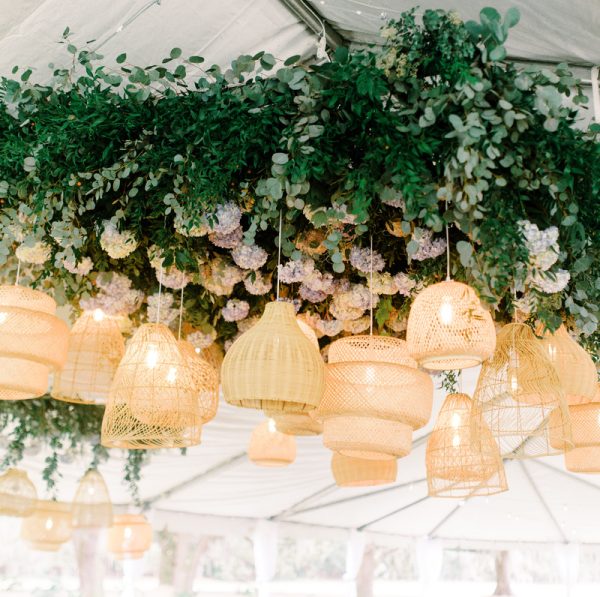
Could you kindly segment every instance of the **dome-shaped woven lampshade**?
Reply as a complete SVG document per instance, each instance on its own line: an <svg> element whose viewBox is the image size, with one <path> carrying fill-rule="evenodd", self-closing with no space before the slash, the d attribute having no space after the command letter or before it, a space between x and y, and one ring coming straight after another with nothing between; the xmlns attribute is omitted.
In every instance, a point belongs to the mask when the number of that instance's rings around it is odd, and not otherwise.
<svg viewBox="0 0 600 597"><path fill-rule="evenodd" d="M112 509L112 505L106 483L100 473L96 470L89 470L80 481L72 505L72 523L74 528L102 528L111 526L113 518Z"/></svg>
<svg viewBox="0 0 600 597"><path fill-rule="evenodd" d="M331 467L334 479L337 485L341 487L361 487L381 485L395 482L397 474L397 463L396 459L389 459L381 460L352 458L335 452L332 454Z"/></svg>
<svg viewBox="0 0 600 597"><path fill-rule="evenodd" d="M142 558L144 553L150 548L152 541L152 528L145 516L138 514L123 514L114 516L113 525L107 530L107 543L108 551L117 559L121 560Z"/></svg>
<svg viewBox="0 0 600 597"><path fill-rule="evenodd" d="M237 406L283 412L298 412L315 409L322 397L324 386L324 365L320 353L302 331L297 323L293 305L286 302L271 302L266 305L265 311L259 322L235 341L226 354L221 371L222 390L226 401Z"/></svg>
<svg viewBox="0 0 600 597"><path fill-rule="evenodd" d="M55 501L39 500L33 515L23 519L21 530L21 537L33 549L43 551L58 551L62 545L71 539L72 532L71 505L67 503Z"/></svg>
<svg viewBox="0 0 600 597"><path fill-rule="evenodd" d="M218 381L220 378L220 374L221 368L224 358L223 352L220 346L214 341L210 346L200 350L199 349L195 349L205 361L207 361L213 368L217 374Z"/></svg>
<svg viewBox="0 0 600 597"><path fill-rule="evenodd" d="M248 456L251 461L258 466L273 467L287 466L295 460L296 454L296 442L294 436L285 434L278 431L274 419L269 419L264 421L254 428L249 444L248 451Z"/></svg>
<svg viewBox="0 0 600 597"><path fill-rule="evenodd" d="M426 462L429 496L467 498L472 496L491 495L508 489L503 464L498 447L488 427L481 419L472 421L471 417L472 401L468 395L460 393L448 395L443 404L434 428L428 440L426 454Z"/></svg>
<svg viewBox="0 0 600 597"><path fill-rule="evenodd" d="M323 424L314 417L313 411L300 413L282 413L267 411L264 414L275 421L277 430L284 434L298 436L310 436L321 435L323 428Z"/></svg>
<svg viewBox="0 0 600 597"><path fill-rule="evenodd" d="M567 406L557 374L540 342L526 324L512 323L503 327L498 334L494 356L483 364L474 396L473 413L474 420L480 417L488 426L500 449L501 456L511 458L525 458L554 454L571 446L571 428ZM561 444L562 449L553 447L550 440L551 435ZM549 415L556 410L556 415L552 420Z"/></svg>
<svg viewBox="0 0 600 597"><path fill-rule="evenodd" d="M53 398L68 402L88 404L105 404L114 375L125 350L123 339L118 321L114 318L106 316L100 309L84 312L75 323L70 332L67 362L61 371L55 376L51 394Z"/></svg>
<svg viewBox="0 0 600 597"><path fill-rule="evenodd" d="M597 387L597 374L595 365L590 356L576 341L572 339L562 324L555 333L546 332L543 336L541 341L548 357L556 370L564 392L567 403L571 405L588 403L594 399Z"/></svg>
<svg viewBox="0 0 600 597"><path fill-rule="evenodd" d="M411 308L407 326L407 341L410 354L424 368L434 370L456 370L478 365L491 356L494 351L496 339L494 325L489 312L484 309L474 290L465 284L449 280L428 287L417 295Z"/></svg>
<svg viewBox="0 0 600 597"><path fill-rule="evenodd" d="M37 504L37 490L25 471L18 469L10 468L5 473L0 476L0 515L20 517L29 517L34 511Z"/></svg>
<svg viewBox="0 0 600 597"><path fill-rule="evenodd" d="M326 377L326 392L316 415L324 422L323 440L326 447L347 456L379 460L386 458L395 458L407 455L411 451L413 430L425 426L431 414L433 391L432 381L427 374L417 369L416 362L409 356L405 341L392 337L362 335L345 337L334 342L330 345Z"/></svg>
<svg viewBox="0 0 600 597"><path fill-rule="evenodd" d="M47 390L49 369L60 369L66 362L68 343L68 327L62 320L55 316L56 306L55 300L42 292L19 286L3 285L0 289L0 400L16 400L32 398L43 395Z"/></svg>

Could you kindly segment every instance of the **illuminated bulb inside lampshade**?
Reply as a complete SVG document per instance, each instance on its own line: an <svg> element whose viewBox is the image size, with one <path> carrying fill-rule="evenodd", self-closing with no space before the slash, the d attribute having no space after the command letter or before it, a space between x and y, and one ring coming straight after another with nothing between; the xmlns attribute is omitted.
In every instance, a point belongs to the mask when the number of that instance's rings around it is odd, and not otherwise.
<svg viewBox="0 0 600 597"><path fill-rule="evenodd" d="M556 360L556 348L554 345L550 344L548 346L548 351L550 360L553 362Z"/></svg>
<svg viewBox="0 0 600 597"><path fill-rule="evenodd" d="M197 347L193 350L195 350L196 354L200 354L201 350L199 347Z"/></svg>
<svg viewBox="0 0 600 597"><path fill-rule="evenodd" d="M440 306L438 311L438 315L440 320L443 325L450 325L453 321L454 315L450 297L445 297L442 302Z"/></svg>
<svg viewBox="0 0 600 597"><path fill-rule="evenodd" d="M364 381L365 384L374 384L376 380L376 372L375 368L371 366L367 366L365 370Z"/></svg>
<svg viewBox="0 0 600 597"><path fill-rule="evenodd" d="M515 374L511 374L510 377L510 384L511 390L514 394L515 393L517 392L519 388L517 376Z"/></svg>
<svg viewBox="0 0 600 597"><path fill-rule="evenodd" d="M456 412L452 414L451 421L451 426L455 429L456 429L460 426L461 422L461 418L460 414Z"/></svg>
<svg viewBox="0 0 600 597"><path fill-rule="evenodd" d="M93 316L94 321L98 322L102 321L105 317L105 316L104 312L100 309L98 308L93 311L92 317Z"/></svg>
<svg viewBox="0 0 600 597"><path fill-rule="evenodd" d="M127 526L126 526L123 531L123 538L126 540L128 540L132 538L133 534L131 527Z"/></svg>
<svg viewBox="0 0 600 597"><path fill-rule="evenodd" d="M275 433L276 431L276 424L274 419L273 418L269 418L268 423L268 431L271 433Z"/></svg>
<svg viewBox="0 0 600 597"><path fill-rule="evenodd" d="M177 368L173 366L171 366L168 372L166 377L166 381L169 383L175 383L175 382L177 378Z"/></svg>
<svg viewBox="0 0 600 597"><path fill-rule="evenodd" d="M89 486L87 491L89 495L94 495L95 493L95 488L93 486Z"/></svg>
<svg viewBox="0 0 600 597"><path fill-rule="evenodd" d="M459 434L455 434L453 435L452 444L454 448L455 446L455 448L460 446L460 438Z"/></svg>
<svg viewBox="0 0 600 597"><path fill-rule="evenodd" d="M0 312L0 325L5 323L7 319L8 316L6 312Z"/></svg>
<svg viewBox="0 0 600 597"><path fill-rule="evenodd" d="M45 524L45 528L48 532L49 531L53 528L53 519L49 517L46 521Z"/></svg>
<svg viewBox="0 0 600 597"><path fill-rule="evenodd" d="M149 369L154 369L158 362L158 353L156 345L150 344L148 347L145 361L146 365Z"/></svg>

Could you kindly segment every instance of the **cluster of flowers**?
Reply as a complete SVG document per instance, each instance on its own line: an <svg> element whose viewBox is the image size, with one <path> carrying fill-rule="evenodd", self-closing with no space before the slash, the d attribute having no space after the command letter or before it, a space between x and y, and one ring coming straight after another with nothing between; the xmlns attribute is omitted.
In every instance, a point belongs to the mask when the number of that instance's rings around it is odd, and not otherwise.
<svg viewBox="0 0 600 597"><path fill-rule="evenodd" d="M132 288L131 280L122 274L114 273L104 273L99 275L96 281L96 285L100 290L94 297L82 298L79 305L86 310L91 310L100 309L110 316L128 315L136 311L141 305L145 295L140 291Z"/></svg>
<svg viewBox="0 0 600 597"><path fill-rule="evenodd" d="M168 267L163 267L163 257L162 252L159 247L152 245L148 250L148 257L151 265L155 272L156 277L161 283L165 287L175 290L180 290L188 285L191 281L191 276L185 272L179 270L176 266L172 265Z"/></svg>
<svg viewBox="0 0 600 597"><path fill-rule="evenodd" d="M100 236L100 244L102 249L113 259L119 259L127 257L137 248L138 244L133 233L127 230L119 231L116 226L112 221L106 220L102 224L103 231Z"/></svg>

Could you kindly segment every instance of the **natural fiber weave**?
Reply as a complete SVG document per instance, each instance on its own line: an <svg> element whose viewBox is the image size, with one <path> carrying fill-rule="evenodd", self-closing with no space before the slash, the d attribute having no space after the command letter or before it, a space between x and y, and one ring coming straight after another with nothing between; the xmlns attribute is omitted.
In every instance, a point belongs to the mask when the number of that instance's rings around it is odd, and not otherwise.
<svg viewBox="0 0 600 597"><path fill-rule="evenodd" d="M496 339L493 321L488 311L484 309L474 290L466 285L452 280L448 280L428 287L416 296L410 311L407 327L407 339L409 351L422 367L433 370L456 370L478 365L491 356L494 351Z"/></svg>
<svg viewBox="0 0 600 597"><path fill-rule="evenodd" d="M81 480L77 489L72 506L72 523L74 528L102 528L111 526L113 519L112 505L106 483L100 473L96 470L89 470Z"/></svg>
<svg viewBox="0 0 600 597"><path fill-rule="evenodd" d="M93 312L84 312L74 325L70 332L68 357L65 366L55 377L51 394L53 398L68 402L87 404L105 404L115 372L125 351L124 342L117 319L106 316L100 309Z"/></svg>
<svg viewBox="0 0 600 597"><path fill-rule="evenodd" d="M265 311L259 322L235 341L225 356L221 372L223 394L227 402L237 406L282 412L300 412L314 409L321 400L324 388L324 365L320 353L302 331L297 323L293 305L286 302L271 302L266 305Z"/></svg>
<svg viewBox="0 0 600 597"><path fill-rule="evenodd" d="M150 547L152 543L152 527L144 516L140 514L122 514L114 516L113 526L110 527L107 532L107 545L108 551L118 560L138 559L142 558L144 554Z"/></svg>
<svg viewBox="0 0 600 597"><path fill-rule="evenodd" d="M396 459L377 460L354 458L349 457L333 452L331 463L332 474L337 485L341 487L361 487L381 485L395 482L397 474L397 463Z"/></svg>
<svg viewBox="0 0 600 597"><path fill-rule="evenodd" d="M488 427L482 420L471 421L472 400L465 394L450 394L446 398L438 416L435 426L428 440L426 452L426 465L429 496L464 498L498 493L508 489L504 468L498 447Z"/></svg>
<svg viewBox="0 0 600 597"><path fill-rule="evenodd" d="M24 470L9 468L5 473L0 476L0 515L19 517L29 517L34 511L37 504L37 492L35 487Z"/></svg>
<svg viewBox="0 0 600 597"><path fill-rule="evenodd" d="M313 345L317 351L321 351L320 350L318 339L314 330L306 323L302 320L296 317L296 321L302 332Z"/></svg>
<svg viewBox="0 0 600 597"><path fill-rule="evenodd" d="M323 441L325 446L348 456L375 459L402 457L410 452L412 440L412 431L425 425L429 419L432 407L433 385L429 376L416 368L416 362L409 356L405 341L390 337L361 335L345 337L330 344L329 360L326 370L326 391L316 416L324 421Z"/></svg>
<svg viewBox="0 0 600 597"><path fill-rule="evenodd" d="M264 421L254 428L249 444L248 451L248 456L251 461L258 466L271 467L278 467L290 465L295 459L296 455L296 444L295 437L291 435L287 435L277 431L275 424L272 418Z"/></svg>
<svg viewBox="0 0 600 597"><path fill-rule="evenodd" d="M477 424L487 424L500 449L501 456L509 458L526 458L554 454L571 446L571 428L567 406L557 374L538 339L527 325L513 322L503 327L498 334L496 350L492 358L483 364L474 396L473 421ZM562 448L553 447L550 440L551 435L557 438ZM555 418L550 421L550 414L556 410Z"/></svg>
<svg viewBox="0 0 600 597"><path fill-rule="evenodd" d="M600 473L600 444L594 446L575 448L565 452L565 466L567 470L578 473L595 474Z"/></svg>
<svg viewBox="0 0 600 597"><path fill-rule="evenodd" d="M62 545L70 540L72 535L71 504L55 501L39 500L33 515L23 519L21 530L21 537L33 550L48 551L58 551Z"/></svg>
<svg viewBox="0 0 600 597"><path fill-rule="evenodd" d="M9 358L0 357L0 400L9 400L13 401L34 398L46 394L49 383L49 367L36 362L23 359Z"/></svg>
<svg viewBox="0 0 600 597"><path fill-rule="evenodd" d="M276 427L279 432L289 435L300 436L311 436L320 435L323 430L323 424L312 415L314 411L299 413L282 413L267 411L264 414L275 421Z"/></svg>
<svg viewBox="0 0 600 597"><path fill-rule="evenodd" d="M211 345L206 348L202 349L199 353L201 357L209 363L213 368L217 374L218 381L220 379L220 372L222 364L224 359L224 355L222 350L220 346L214 341Z"/></svg>

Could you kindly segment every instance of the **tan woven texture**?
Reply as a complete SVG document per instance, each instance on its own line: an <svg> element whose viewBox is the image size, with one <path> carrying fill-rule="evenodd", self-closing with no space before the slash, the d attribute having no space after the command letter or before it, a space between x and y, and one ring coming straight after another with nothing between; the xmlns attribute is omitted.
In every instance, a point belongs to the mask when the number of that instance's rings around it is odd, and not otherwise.
<svg viewBox="0 0 600 597"><path fill-rule="evenodd" d="M0 400L20 400L33 398L45 395L48 389L50 368L47 366L33 361L22 359L0 357Z"/></svg>
<svg viewBox="0 0 600 597"><path fill-rule="evenodd" d="M275 421L270 419L264 421L254 428L250 440L248 450L248 456L251 461L258 466L271 467L287 466L295 460L296 454L296 441L294 436L285 434L277 431Z"/></svg>
<svg viewBox="0 0 600 597"><path fill-rule="evenodd" d="M279 432L289 435L302 436L311 436L320 435L323 430L323 424L312 415L314 411L299 413L282 413L267 411L264 414L275 421L276 427Z"/></svg>
<svg viewBox="0 0 600 597"><path fill-rule="evenodd" d="M338 453L333 453L331 463L332 474L337 485L341 487L361 487L381 485L395 482L397 474L397 459L375 460L348 457Z"/></svg>
<svg viewBox="0 0 600 597"><path fill-rule="evenodd" d="M111 526L113 519L112 505L107 486L101 474L96 470L89 470L83 477L79 484L74 497L72 505L72 525L76 528L102 528Z"/></svg>
<svg viewBox="0 0 600 597"><path fill-rule="evenodd" d="M19 517L29 517L34 511L37 504L37 490L25 471L19 469L9 468L5 473L0 476L0 515Z"/></svg>
<svg viewBox="0 0 600 597"><path fill-rule="evenodd" d="M600 444L594 446L575 448L565 452L565 466L567 470L574 472L580 473L595 474L600 473Z"/></svg>
<svg viewBox="0 0 600 597"><path fill-rule="evenodd" d="M142 558L144 554L150 547L152 543L152 527L144 516L140 514L122 514L114 516L113 525L107 530L107 550L118 560L138 559Z"/></svg>
<svg viewBox="0 0 600 597"><path fill-rule="evenodd" d="M412 441L412 431L425 425L430 418L432 405L433 385L429 376L416 368L416 363L408 354L406 342L395 337L359 335L339 339L330 345L329 360L326 370L326 391L316 416L324 422L323 440L326 447L349 456L374 459L402 457L410 452Z"/></svg>
<svg viewBox="0 0 600 597"><path fill-rule="evenodd" d="M237 406L283 412L300 412L314 409L321 400L324 388L324 364L320 354L313 344L304 334L297 323L293 305L286 302L271 302L266 305L265 311L259 322L235 341L225 356L221 371L222 390L226 401Z"/></svg>
<svg viewBox="0 0 600 597"><path fill-rule="evenodd" d="M407 326L407 339L409 351L422 367L433 370L456 370L478 365L492 355L496 340L494 324L490 315L482 306L478 297L472 288L462 283L448 280L428 287L417 295L411 308Z"/></svg>
<svg viewBox="0 0 600 597"><path fill-rule="evenodd" d="M546 355L541 343L527 324L513 323L505 326L499 331L495 355L483 364L474 396L473 421L487 424L499 446L501 455L510 458L526 458L555 454L571 446L571 428L567 406L557 373ZM550 436L560 438L561 449L551 446ZM554 419L550 420L551 412L557 411Z"/></svg>
<svg viewBox="0 0 600 597"><path fill-rule="evenodd" d="M99 309L95 311L83 313L73 326L70 333L67 361L64 367L55 377L51 394L53 398L68 402L87 404L105 404L115 372L125 351L124 341L117 320L104 315Z"/></svg>
<svg viewBox="0 0 600 597"><path fill-rule="evenodd" d="M200 356L210 364L217 373L218 380L220 380L220 374L221 368L224 358L223 351L217 343L213 342L209 347L205 348L200 351Z"/></svg>
<svg viewBox="0 0 600 597"><path fill-rule="evenodd" d="M428 440L426 452L426 465L429 496L464 498L498 493L508 489L504 468L498 447L487 425L481 420L471 421L472 401L467 394L458 393L448 395L443 404L434 428Z"/></svg>
<svg viewBox="0 0 600 597"><path fill-rule="evenodd" d="M22 521L21 532L21 537L33 550L48 551L58 551L62 545L70 540L72 535L71 504L57 501L39 500L33 514Z"/></svg>

